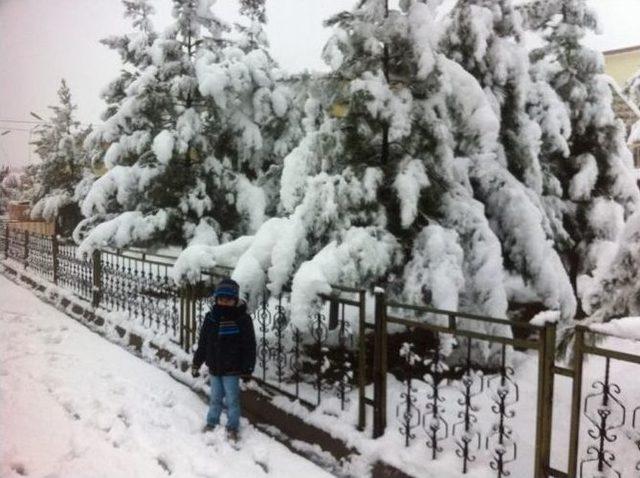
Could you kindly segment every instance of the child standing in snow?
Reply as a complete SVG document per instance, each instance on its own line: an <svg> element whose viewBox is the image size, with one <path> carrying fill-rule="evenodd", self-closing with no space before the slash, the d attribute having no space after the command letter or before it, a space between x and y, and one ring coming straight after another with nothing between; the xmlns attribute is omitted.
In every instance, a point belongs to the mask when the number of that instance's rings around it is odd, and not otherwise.
<svg viewBox="0 0 640 478"><path fill-rule="evenodd" d="M192 376L199 377L199 370L204 362L209 368L211 389L209 410L206 419L205 430L212 430L219 425L223 398L225 398L227 409L227 434L231 440L237 440L240 420L239 377L250 377L254 369L256 356L256 344L253 323L247 312L246 304L239 299L239 285L231 279L223 279L214 290L214 305L206 315L201 326L198 344L192 363Z"/></svg>

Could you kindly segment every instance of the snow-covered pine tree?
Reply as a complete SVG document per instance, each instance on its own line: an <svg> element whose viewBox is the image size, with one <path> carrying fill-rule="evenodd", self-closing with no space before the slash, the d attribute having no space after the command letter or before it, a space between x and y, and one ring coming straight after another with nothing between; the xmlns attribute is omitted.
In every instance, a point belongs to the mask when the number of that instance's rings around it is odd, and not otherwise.
<svg viewBox="0 0 640 478"><path fill-rule="evenodd" d="M557 210L558 199L553 194L556 182L540 164L539 158L542 149L554 151L566 151L566 138L570 129L568 115L559 99L544 82L539 81L530 73L529 51L524 42L524 29L521 14L512 0L460 0L454 5L445 22L442 45L447 54L478 80L500 121L498 158L518 180L526 186L525 191L541 215L546 236L562 247L567 237ZM528 318L543 306L529 286L530 271L525 262L507 260L504 265L508 276L510 309L515 312L520 308L520 318Z"/></svg>
<svg viewBox="0 0 640 478"><path fill-rule="evenodd" d="M352 11L340 13L327 22L336 28L323 53L332 70L306 104L305 138L286 158L281 183L281 203L288 216L267 221L248 245L245 241L234 274L249 294L259 294L265 285L275 294L292 279L292 307L294 320L303 320L318 292L329 293L331 283L372 284L387 280L398 295L409 301L503 317L508 309L504 270L507 260L529 270L531 286L548 308L560 310L564 318L572 317L575 304L569 283L559 259L545 235L543 216L531 200L526 187L510 173L498 154L499 121L477 80L440 51L440 38L429 5L419 1L403 1L396 10L385 0L361 0ZM192 257L203 251L186 251L176 273L188 273ZM205 254L210 264L220 259L221 253L214 248Z"/></svg>
<svg viewBox="0 0 640 478"><path fill-rule="evenodd" d="M500 154L514 176L529 187L538 196L542 191L542 174L538 158L540 147L541 128L527 113L527 103L532 85L529 70L528 50L523 40L524 33L521 16L514 6L512 0L459 0L455 5L444 28L443 48L448 55L476 78L486 93L500 120Z"/></svg>
<svg viewBox="0 0 640 478"><path fill-rule="evenodd" d="M5 179L10 175L10 170L8 166L4 164L0 166L0 215L3 216L5 215L7 209L8 203L11 199L10 188L5 183Z"/></svg>
<svg viewBox="0 0 640 478"><path fill-rule="evenodd" d="M129 118L129 122L120 121L116 126L111 123L117 122L117 113L121 104L127 96L126 90L139 76L141 71L152 63L149 49L156 37L150 16L155 12L148 0L121 0L125 11L124 16L132 20L133 32L117 36L112 36L102 39L101 43L116 52L120 58L122 65L121 74L108 84L101 93L101 97L108 106L102 115L103 125L99 125L93 133L88 136L85 146L92 154L95 169L103 169L104 152L103 147L113 144L115 139L115 133L129 133L136 129L135 120L145 118L133 117ZM121 146L127 152L125 140Z"/></svg>
<svg viewBox="0 0 640 478"><path fill-rule="evenodd" d="M85 166L85 156L81 145L88 130L82 130L79 122L73 117L77 106L73 104L70 91L64 78L57 92L59 104L50 107L52 115L47 122L35 127L33 145L40 162L35 165L34 187L30 199L34 205L31 212L32 217L58 221L66 227L63 233L69 232L66 228L73 227L80 218L78 208L73 198L76 185L82 177Z"/></svg>
<svg viewBox="0 0 640 478"><path fill-rule="evenodd" d="M140 58L151 57L151 64L142 67L102 129L102 139L110 135L112 142L104 156L109 172L95 182L83 204L83 213L92 221L102 222L88 235L83 244L86 250L101 244L124 244L156 239L161 233L163 243L183 244L192 241L214 244L257 228L263 222L269 196L263 188L275 174L272 168L295 143L299 120L288 121L291 100L260 35L254 42L246 40L261 29L254 26L264 16L258 15L260 2L249 2L244 11L254 25L240 31L238 40L230 37L227 26L211 12L212 0L174 0L174 24L156 38ZM284 118L293 128L283 127Z"/></svg>
<svg viewBox="0 0 640 478"><path fill-rule="evenodd" d="M562 189L562 210L564 227L569 237L566 248L560 251L570 275L573 286L579 297L583 296L591 278L611 257L611 251L621 231L624 219L638 208L639 192L633 175L631 155L626 145L623 125L615 116L612 107L612 93L603 72L603 59L601 54L584 46L583 39L587 31L597 27L597 19L584 0L536 0L528 5L529 24L543 34L544 44L531 53L533 66L539 76L544 78L562 100L570 113L571 133L568 141L569 155L557 152L543 156L541 161ZM591 305L583 302L577 316L591 313Z"/></svg>
<svg viewBox="0 0 640 478"><path fill-rule="evenodd" d="M122 0L125 18L130 18L133 28L133 32L126 34L104 38L100 42L117 53L122 63L121 75L116 78L101 92L101 96L107 105L107 109L103 112L102 119L106 121L117 112L118 105L126 96L126 89L134 81L141 71L152 63L149 48L157 36L150 18L156 12L148 0ZM106 139L97 134L95 139Z"/></svg>
<svg viewBox="0 0 640 478"><path fill-rule="evenodd" d="M296 79L285 75L271 56L264 26L266 19L264 0L242 0L240 6L243 22L235 25L235 37L223 49L200 56L196 66L200 92L209 100L208 112L215 120L217 130L210 132L214 156L211 160L215 170L225 170L214 178L208 190L218 194L225 193L227 197L220 197L220 201L226 201L234 205L246 226L234 232L255 232L268 216L275 215L278 202L278 181L281 173L283 159L293 148L302 136L300 103L305 94L295 87Z"/></svg>
<svg viewBox="0 0 640 478"><path fill-rule="evenodd" d="M20 179L18 173L12 172L9 166L4 164L0 166L0 216L4 216L7 212L9 202L15 200L19 192L20 184Z"/></svg>
<svg viewBox="0 0 640 478"><path fill-rule="evenodd" d="M160 235L164 244L179 244L195 229L188 224L197 223L212 210L212 201L207 194L204 179L209 171L202 173L203 162L212 151L204 130L212 125L206 122L206 102L199 92L195 61L206 52L220 48L227 26L211 12L212 0L173 0L173 23L161 34L152 33L149 22L137 21L134 25L143 41L135 42L137 63L132 81L125 80L124 96L119 99L115 87L116 104L107 111L108 118L100 129L100 138L109 144L103 161L109 170L92 184L82 205L87 224L95 225L84 238L81 249L87 251L102 245L124 246L131 243L157 240ZM226 213L225 204L220 203L218 210L222 214ZM216 230L210 229L213 239L217 243ZM135 18L142 18L143 10L138 9Z"/></svg>
<svg viewBox="0 0 640 478"><path fill-rule="evenodd" d="M130 33L106 38L100 41L118 54L122 63L122 69L119 75L102 90L101 97L107 106L101 117L103 123L96 125L83 144L89 158L93 174L88 174L77 184L76 195L85 217L74 233L75 240L79 242L86 232L100 224L116 217L123 210L131 209L141 199L144 186L158 171L144 163L143 153L147 152L151 144L152 132L159 130L160 117L158 104L162 95L154 88L148 77L143 77L143 72L152 65L151 46L157 37L150 18L154 11L148 0L122 0L126 17L131 19L133 29Z"/></svg>

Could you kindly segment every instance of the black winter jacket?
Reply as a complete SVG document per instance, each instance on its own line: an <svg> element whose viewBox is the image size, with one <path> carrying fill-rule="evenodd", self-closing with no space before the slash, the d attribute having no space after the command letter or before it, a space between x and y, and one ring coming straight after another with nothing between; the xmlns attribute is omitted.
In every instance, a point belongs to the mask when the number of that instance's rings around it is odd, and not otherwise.
<svg viewBox="0 0 640 478"><path fill-rule="evenodd" d="M193 359L193 366L198 369L205 362L212 375L248 375L252 373L255 366L256 356L256 344L254 328L251 318L247 311L245 302L235 307L223 307L216 305L205 315L200 331L197 349Z"/></svg>

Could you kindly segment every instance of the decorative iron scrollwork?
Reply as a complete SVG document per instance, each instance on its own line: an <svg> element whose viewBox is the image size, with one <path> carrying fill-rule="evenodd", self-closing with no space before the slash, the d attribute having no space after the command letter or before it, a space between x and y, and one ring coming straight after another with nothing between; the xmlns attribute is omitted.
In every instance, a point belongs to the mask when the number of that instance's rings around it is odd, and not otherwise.
<svg viewBox="0 0 640 478"><path fill-rule="evenodd" d="M53 280L54 271L53 270L54 263L53 254L53 241L51 237L38 234L31 234L29 237L29 251L27 257L27 266L29 270L48 280Z"/></svg>
<svg viewBox="0 0 640 478"><path fill-rule="evenodd" d="M632 426L635 433L632 438L640 454L640 406L638 406L633 412ZM635 471L640 471L640 459L635 466Z"/></svg>
<svg viewBox="0 0 640 478"><path fill-rule="evenodd" d="M425 380L430 390L427 395L427 400L426 409L422 418L422 425L428 435L427 446L432 452L432 459L436 459L438 453L442 453L443 449L440 443L449 437L449 425L444 416L445 409L441 404L445 401L444 397L440 395L440 389L441 385L444 380L444 372L448 369L441 351L441 346L442 340L439 336L435 349L431 353L431 357L426 359L424 363L427 369Z"/></svg>
<svg viewBox="0 0 640 478"><path fill-rule="evenodd" d="M399 431L404 436L405 446L409 446L411 440L415 439L416 435L412 432L421 424L421 410L416 406L417 396L417 391L412 382L414 365L422 360L413 350L413 344L408 343L404 343L400 349L400 355L404 360L403 367L405 378L405 390L400 394L401 399L396 408L396 415L399 419L400 426Z"/></svg>
<svg viewBox="0 0 640 478"><path fill-rule="evenodd" d="M456 442L458 448L456 451L457 456L463 459L463 473L467 473L468 469L468 465L476 460L476 456L471 453L471 446L477 440L476 450L481 448L481 434L477 427L478 418L476 414L479 410L478 406L473 404L473 399L484 392L484 379L482 373L473 372L471 358L471 339L466 339L466 355L464 367L464 371L459 388L462 396L458 399L457 403L464 408L456 414L460 421L454 424L452 428L452 434L457 437Z"/></svg>
<svg viewBox="0 0 640 478"><path fill-rule="evenodd" d="M278 302L275 308L275 312L273 316L273 327L275 335L275 343L272 350L270 351L271 357L275 364L276 377L279 385L284 381L287 362L287 356L284 341L284 335L287 329L287 317L283 303L283 298L281 293L278 298Z"/></svg>
<svg viewBox="0 0 640 478"><path fill-rule="evenodd" d="M341 304L337 329L338 337L338 343L331 361L331 374L336 392L341 404L341 410L345 410L346 405L349 401L348 395L353 388L353 368L350 353L350 351L353 346L353 336L350 323L346 320L344 304Z"/></svg>
<svg viewBox="0 0 640 478"><path fill-rule="evenodd" d="M177 337L179 320L178 301L179 294L178 287L169 276L168 265L140 260L135 258L125 257L109 252L102 252L101 257L101 268L102 306L108 309L123 311L149 328ZM202 308L196 300L195 307L200 309L195 311L197 316L202 316Z"/></svg>
<svg viewBox="0 0 640 478"><path fill-rule="evenodd" d="M257 356L260 367L262 371L262 379L266 381L267 377L268 362L271 355L271 348L267 336L273 322L273 317L269 307L268 292L264 292L258 307L253 314L254 318L258 325L259 339L257 345Z"/></svg>
<svg viewBox="0 0 640 478"><path fill-rule="evenodd" d="M312 354L315 361L314 368L314 379L313 386L317 393L316 402L318 406L321 402L322 398L322 392L330 389L332 385L325 380L325 376L331 365L328 355L329 350L327 342L329 329L326 315L319 311L309 315L309 330L313 343Z"/></svg>
<svg viewBox="0 0 640 478"><path fill-rule="evenodd" d="M491 398L494 403L491 408L497 416L497 422L493 424L485 442L486 448L492 450L491 468L496 471L498 478L510 476L511 472L505 467L517 459L517 444L514 439L512 427L508 424L508 420L515 417L515 410L511 407L519 401L519 386L512 380L514 369L506 364L506 345L503 344L501 351L501 362L499 375L487 379L487 387L491 392Z"/></svg>
<svg viewBox="0 0 640 478"><path fill-rule="evenodd" d="M291 372L291 380L293 381L295 388L295 397L299 398L299 388L302 378L302 361L301 357L302 335L298 327L292 325L291 329L292 339L292 345L289 351L289 368Z"/></svg>
<svg viewBox="0 0 640 478"><path fill-rule="evenodd" d="M580 466L580 476L584 477L585 469L595 466L599 475L607 470L621 478L621 473L613 468L613 463L616 459L615 454L606 448L607 444L615 442L618 437L613 431L619 429L625 424L627 415L625 407L617 397L621 392L620 386L610 381L610 358L606 357L605 362L605 373L604 380L594 382L591 387L598 391L585 396L583 412L592 425L588 432L589 436L597 442L587 448L587 455L593 457L582 460Z"/></svg>

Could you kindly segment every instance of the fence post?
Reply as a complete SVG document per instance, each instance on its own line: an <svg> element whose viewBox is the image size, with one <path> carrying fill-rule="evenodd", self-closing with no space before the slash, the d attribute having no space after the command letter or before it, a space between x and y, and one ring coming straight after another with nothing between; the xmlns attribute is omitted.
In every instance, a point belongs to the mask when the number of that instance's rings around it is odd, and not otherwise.
<svg viewBox="0 0 640 478"><path fill-rule="evenodd" d="M23 267L26 269L28 267L29 247L29 233L26 229L24 232L23 230L24 238L24 260Z"/></svg>
<svg viewBox="0 0 640 478"><path fill-rule="evenodd" d="M9 247L10 229L11 229L8 223L6 224L5 225L5 234L4 253L5 259L8 259L9 255Z"/></svg>
<svg viewBox="0 0 640 478"><path fill-rule="evenodd" d="M185 291L185 287L181 286L179 289L179 298L180 302L179 313L179 342L181 347L186 350L185 347L185 341L184 318L184 313Z"/></svg>
<svg viewBox="0 0 640 478"><path fill-rule="evenodd" d="M366 292L363 290L359 290L359 317L358 340L358 389L359 393L358 414L358 430L363 431L366 426L366 399L365 395L366 391L366 302Z"/></svg>
<svg viewBox="0 0 640 478"><path fill-rule="evenodd" d="M101 252L99 249L95 249L92 254L92 298L92 303L93 307L98 307L100 303L101 298L102 282L102 273Z"/></svg>
<svg viewBox="0 0 640 478"><path fill-rule="evenodd" d="M386 386L387 364L387 335L386 312L386 297L383 290L377 289L375 292L375 318L374 359L373 363L374 371L374 406L373 429L373 437L378 438L384 434L386 426Z"/></svg>
<svg viewBox="0 0 640 478"><path fill-rule="evenodd" d="M540 340L541 346L539 354L538 406L538 413L536 433L536 451L535 478L547 478L550 465L550 461L552 430L554 385L554 376L556 341L556 323L546 323L543 330L540 331Z"/></svg>
<svg viewBox="0 0 640 478"><path fill-rule="evenodd" d="M191 319L191 305L192 287L190 283L188 283L181 287L180 302L180 343L184 351L190 352L191 348L191 340L192 334L190 329Z"/></svg>
<svg viewBox="0 0 640 478"><path fill-rule="evenodd" d="M579 446L580 417L582 396L582 385L584 345L584 338L585 328L581 325L575 326L575 333L573 363L573 379L570 436L568 466L568 478L577 478L577 469Z"/></svg>
<svg viewBox="0 0 640 478"><path fill-rule="evenodd" d="M189 347L187 352L190 352L192 348L196 341L197 327L196 306L196 302L197 294L200 288L200 283L198 283L194 286L192 285L190 289L190 294L189 298L190 302L189 323Z"/></svg>
<svg viewBox="0 0 640 478"><path fill-rule="evenodd" d="M52 246L52 259L53 279L53 283L57 285L58 283L58 251L59 253L58 244L58 240L57 236L54 230L54 234L51 236Z"/></svg>

